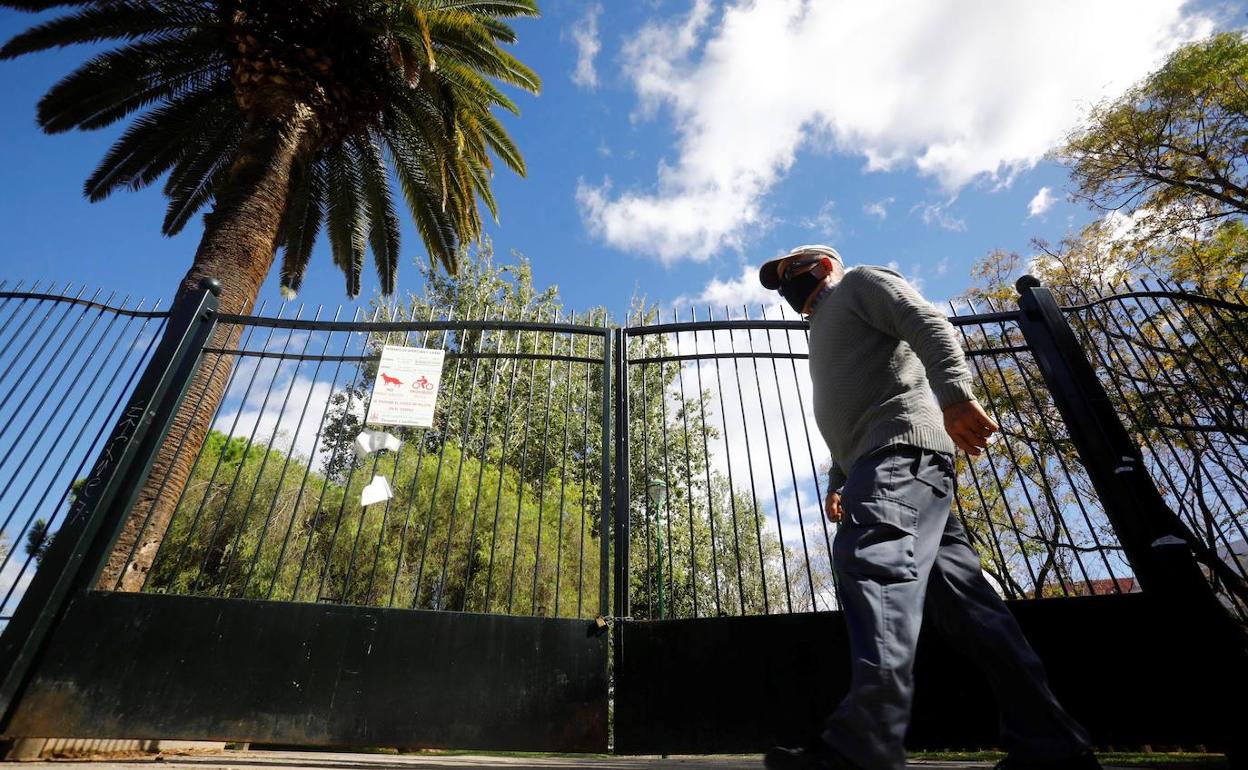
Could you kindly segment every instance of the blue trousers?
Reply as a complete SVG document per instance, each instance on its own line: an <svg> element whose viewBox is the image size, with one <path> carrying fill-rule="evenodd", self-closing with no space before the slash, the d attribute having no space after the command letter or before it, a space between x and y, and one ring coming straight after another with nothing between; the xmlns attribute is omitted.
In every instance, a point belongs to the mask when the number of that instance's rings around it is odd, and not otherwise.
<svg viewBox="0 0 1248 770"><path fill-rule="evenodd" d="M841 604L848 626L852 666L851 689L825 724L822 738L864 770L904 768L906 757L903 743L911 712L915 650L922 621L931 622L942 636L980 665L993 687L999 709L1001 744L1014 758L1025 760L1059 759L1080 753L1091 745L1087 732L1062 709L1049 688L1044 667L1005 605L982 574L980 561L957 517L950 514L955 477L951 455L904 444L891 444L871 452L853 464L842 492L843 516L833 546L833 565L838 578Z"/></svg>

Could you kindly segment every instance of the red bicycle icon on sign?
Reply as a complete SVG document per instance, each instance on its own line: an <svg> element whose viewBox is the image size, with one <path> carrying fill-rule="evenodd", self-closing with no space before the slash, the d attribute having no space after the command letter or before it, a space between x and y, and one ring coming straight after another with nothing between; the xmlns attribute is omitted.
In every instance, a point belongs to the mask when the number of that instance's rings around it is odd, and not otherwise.
<svg viewBox="0 0 1248 770"><path fill-rule="evenodd" d="M426 377L422 376L413 382L410 387L414 390L434 390L435 387L433 383L429 381Z"/></svg>

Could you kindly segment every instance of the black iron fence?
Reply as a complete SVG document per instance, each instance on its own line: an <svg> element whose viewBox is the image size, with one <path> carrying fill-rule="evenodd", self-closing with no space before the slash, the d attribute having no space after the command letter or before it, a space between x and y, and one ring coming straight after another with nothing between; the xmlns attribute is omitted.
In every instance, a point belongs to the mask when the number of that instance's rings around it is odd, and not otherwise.
<svg viewBox="0 0 1248 770"><path fill-rule="evenodd" d="M109 434L163 332L169 315L156 304L126 295L78 287L0 282L0 517L0 622L7 624L80 490L90 464L101 452Z"/></svg>
<svg viewBox="0 0 1248 770"><path fill-rule="evenodd" d="M985 562L984 569L1006 598L1024 598L1125 593L1140 590L1125 556L1032 351L1020 328L1018 311L1003 310L988 299L979 304L972 300L964 306L971 314L958 315L958 307L951 305L951 320L964 343L977 397L1000 428L997 438L978 459L958 454L959 477L955 508Z"/></svg>
<svg viewBox="0 0 1248 770"><path fill-rule="evenodd" d="M287 307L246 317L219 315L213 286L165 312L109 295L0 288L0 581L6 625L0 644L0 722L37 735L50 713L83 735L97 728L94 714L47 707L66 686L91 688L93 705L130 692L126 719L144 729L307 737L307 717L333 711L334 689L306 701L301 682L338 682L348 656L369 670L369 686L439 714L438 745L479 741L481 705L451 686L418 691L389 679L392 669L437 679L443 660L470 660L476 674L536 697L532 720L590 726L572 739L557 730L534 744L523 729L497 745L600 749L606 742L606 626L615 621L617 704L634 751L653 725L640 716L686 703L645 677L655 660L681 661L691 681L722 680L723 661L702 661L699 634L749 633L772 640L774 628L829 628L838 602L831 557L836 528L822 515L828 454L810 412L806 324L771 308L647 314L612 329L605 314L563 318L546 308L375 307L350 319ZM1147 288L1101 296L1058 296L1025 276L1017 307L951 307L950 321L964 343L977 395L1002 432L977 459L958 454L955 508L1001 595L1018 600L1137 592L1232 678L1242 667L1245 608L1246 315L1242 298ZM241 629L266 619L263 670L285 672L250 689L257 708L155 669L135 678L82 660L81 639L121 660L147 644L144 654L221 666L252 651L247 634L208 636L205 606ZM389 442L357 449L387 343L443 351L437 406L428 428L385 427ZM347 716L319 741L399 740L415 728L383 699L360 706L381 722ZM1138 621L1145 606L1132 598L1017 604L1070 618L1112 605ZM207 716L166 714L152 694L165 686L176 699L208 697ZM383 625L429 643L418 662L390 637L386 655L370 658ZM290 661L315 641L325 678ZM254 715L281 712L290 720L268 734ZM167 638L144 635L138 615L169 627ZM494 720L512 720L511 706L491 706ZM439 610L422 613L374 611L373 607Z"/></svg>
<svg viewBox="0 0 1248 770"><path fill-rule="evenodd" d="M822 515L828 454L810 413L806 325L779 308L694 309L627 319L613 363L605 316L557 318L539 311L376 307L368 318L284 307L271 315L219 318L236 344L202 348L200 368L230 372L220 404L191 403L194 412L210 412L211 433L196 445L171 435L177 461L190 467L186 484L149 480L170 516L144 521L126 559L145 559L141 590L149 592L574 617L601 613L607 580L604 450L616 397L617 519L622 519L619 580L633 617L651 619L820 611L838 607L830 548L837 528ZM1248 359L1243 298L1124 286L1115 294L1058 298L1165 499L1220 566L1204 570L1228 607L1245 614L1235 580L1248 578L1245 551ZM1136 592L1141 586L1020 324L1021 312L987 302L949 310L966 350L980 400L1002 429L999 438L978 459L959 454L955 510L981 553L985 573L1007 599ZM17 287L0 293L0 499L3 508L2 618L11 613L161 333L168 315L121 297ZM447 352L434 426L390 429L400 448L361 456L351 449L369 403L379 350L385 343L430 347ZM361 505L361 492L377 477L385 478L393 493L383 504ZM148 540L160 547L146 558L137 547ZM621 384L607 388L612 363Z"/></svg>
<svg viewBox="0 0 1248 770"><path fill-rule="evenodd" d="M623 332L624 429L616 440L629 459L626 493L629 527L628 566L632 616L653 619L803 611L835 608L834 587L830 570L830 526L820 513L822 485L817 468L827 457L808 414L809 381L800 363L805 357L804 321L736 318L690 309L687 313L636 318Z"/></svg>
<svg viewBox="0 0 1248 770"><path fill-rule="evenodd" d="M1247 649L1243 610L1248 591L1223 547L1246 518L1232 473L1242 409L1242 362L1206 336L1212 357L1194 342L1167 344L1191 357L1185 366L1209 369L1206 380L1132 370L1128 376L1143 402L1173 401L1167 426L1138 417L1137 402L1114 396L1114 381L1088 361L1103 356L1149 355L1160 347L1155 337L1077 335L1065 318L1088 310L1027 278L1018 282L1019 299L1005 307L985 299L950 308L949 320L963 344L977 397L1002 430L978 458L957 452L954 509L973 543L990 583L1013 602L1012 610L1045 662L1055 692L1100 743L1236 744L1244 715L1210 696L1219 687L1230 693L1242 689ZM616 640L616 748L625 753L745 750L802 739L816 729L849 685L848 671L827 651L848 645L841 617L811 610L837 609L831 549L837 530L822 514L829 458L810 411L806 326L774 307L646 316L617 331L616 612L635 621L620 624ZM993 746L996 720L987 683L970 684L964 654L929 632L918 650L914 747ZM1185 454L1155 458L1150 435L1177 427L1194 436ZM1245 306L1223 299L1226 318L1211 325L1217 336L1234 335ZM1185 480L1186 509L1176 501L1165 480ZM1169 650L1180 665L1155 670L1157 649ZM1242 335L1223 341L1226 350L1243 350ZM1196 306L1218 301L1179 295ZM1109 654L1088 656L1087 642Z"/></svg>
<svg viewBox="0 0 1248 770"><path fill-rule="evenodd" d="M622 332L628 340L626 359L628 471L631 615L648 619L817 611L837 608L830 544L837 528L823 514L829 454L814 425L808 374L806 324L777 307L703 309L636 319ZM1005 598L1026 598L1130 592L1139 589L1019 329L1015 311L978 310L962 315L952 306L950 319L964 343L978 397L1001 428L1000 437L978 459L959 454L955 511L983 557L985 573Z"/></svg>
<svg viewBox="0 0 1248 770"><path fill-rule="evenodd" d="M1112 293L1064 292L1063 307L1119 415L1141 449L1149 473L1166 501L1206 550L1208 562L1203 569L1226 605L1248 623L1248 601L1242 587L1248 579L1248 330L1248 306L1241 292L1227 292L1220 296L1200 295L1176 286L1122 283L1109 288Z"/></svg>
<svg viewBox="0 0 1248 770"><path fill-rule="evenodd" d="M161 544L149 563L139 564L144 592L563 617L594 617L604 611L607 542L603 537L603 423L609 413L604 362L610 351L602 319L519 313L506 318L479 307L457 317L454 308L377 307L368 318L305 318L303 309L219 320L236 347L204 347L201 369L230 368L220 404L192 403L194 420L210 414L211 432L197 447L176 436L175 463L190 464L189 479L182 486L153 478L157 492L113 587L119 589L146 541ZM427 347L446 353L434 422L429 428L382 427L399 442L396 448L363 453L357 450L383 345ZM385 498L369 504L362 495L379 483L390 489Z"/></svg>

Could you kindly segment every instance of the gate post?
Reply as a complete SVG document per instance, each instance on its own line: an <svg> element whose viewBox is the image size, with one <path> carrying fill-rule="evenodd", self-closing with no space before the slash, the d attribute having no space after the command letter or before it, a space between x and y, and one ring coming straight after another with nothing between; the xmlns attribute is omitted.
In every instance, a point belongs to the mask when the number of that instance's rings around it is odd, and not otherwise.
<svg viewBox="0 0 1248 770"><path fill-rule="evenodd" d="M1016 283L1019 299L1018 322L1112 526L1145 593L1158 597L1160 607L1168 613L1167 622L1187 622L1196 637L1209 644L1211 653L1223 653L1227 692L1243 693L1234 685L1248 678L1248 638L1219 601L1200 570L1195 552L1199 549L1207 562L1210 554L1169 507L1144 466L1142 452L1126 430L1078 340L1052 294L1035 276L1023 275ZM1226 734L1231 746L1243 747L1243 739L1236 733ZM1235 721L1228 715L1228 728Z"/></svg>
<svg viewBox="0 0 1248 770"><path fill-rule="evenodd" d="M612 468L610 455L611 441L613 393L611 392L613 359L612 341L614 334L606 325L606 318L604 313L602 337L602 371L601 422L602 438L600 516L599 528L600 546L599 585L599 614L605 617L612 613L610 603L611 559L611 478Z"/></svg>
<svg viewBox="0 0 1248 770"><path fill-rule="evenodd" d="M162 338L64 521L0 639L0 734L6 729L22 688L53 629L78 590L92 585L139 492L168 431L200 359L200 352L216 325L220 285L214 280L204 279L198 293L185 297L171 309Z"/></svg>
<svg viewBox="0 0 1248 770"><path fill-rule="evenodd" d="M615 450L614 546L614 591L612 613L618 623L630 615L629 576L630 550L630 517L629 512L630 486L627 337L624 328L616 328L615 333ZM620 655L619 639L617 630L616 645L616 656Z"/></svg>

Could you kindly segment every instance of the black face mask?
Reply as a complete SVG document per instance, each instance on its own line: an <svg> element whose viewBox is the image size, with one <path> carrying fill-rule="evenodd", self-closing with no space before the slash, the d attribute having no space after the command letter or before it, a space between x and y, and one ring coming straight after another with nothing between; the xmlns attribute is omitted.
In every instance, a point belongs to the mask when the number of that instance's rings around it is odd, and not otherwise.
<svg viewBox="0 0 1248 770"><path fill-rule="evenodd" d="M808 299L819 287L828 273L822 265L822 259L817 257L796 260L788 265L780 277L779 292L800 316Z"/></svg>

